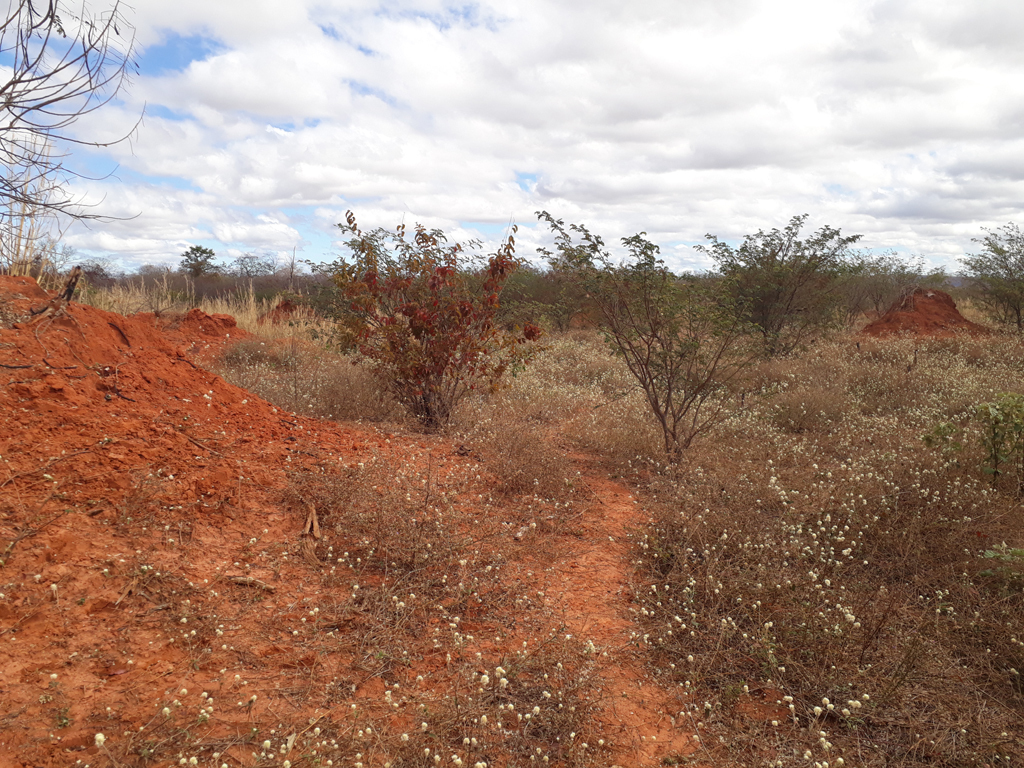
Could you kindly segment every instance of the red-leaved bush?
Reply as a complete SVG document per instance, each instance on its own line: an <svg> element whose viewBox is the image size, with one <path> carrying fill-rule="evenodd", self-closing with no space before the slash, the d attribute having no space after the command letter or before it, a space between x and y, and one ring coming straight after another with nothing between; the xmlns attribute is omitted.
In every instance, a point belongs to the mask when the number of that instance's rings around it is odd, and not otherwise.
<svg viewBox="0 0 1024 768"><path fill-rule="evenodd" d="M541 331L531 323L510 333L499 328L495 321L503 284L519 264L514 255L514 228L499 248L476 271L469 271L462 244L448 244L444 233L417 225L411 242L402 224L393 232L380 228L365 233L359 229L351 210L340 227L350 238L346 243L352 257L319 268L330 275L338 291L335 312L343 338L376 364L377 372L400 402L429 430L445 426L458 402L471 390L481 387L496 389L508 369L524 365L532 354L530 342L539 338Z"/></svg>

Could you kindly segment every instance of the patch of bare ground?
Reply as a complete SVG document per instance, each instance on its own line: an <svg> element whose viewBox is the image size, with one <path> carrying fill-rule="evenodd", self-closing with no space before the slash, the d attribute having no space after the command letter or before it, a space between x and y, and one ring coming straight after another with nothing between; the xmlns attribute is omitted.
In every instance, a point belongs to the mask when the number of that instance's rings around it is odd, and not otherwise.
<svg viewBox="0 0 1024 768"><path fill-rule="evenodd" d="M567 631L593 644L600 657L594 681L602 696L594 716L604 739L613 745L610 752L613 763L625 766L652 766L699 758L700 742L688 722L675 719L687 703L674 691L666 688L646 671L647 653L641 649L636 625L630 615L631 589L630 535L647 521L630 490L603 470L595 457L576 454L573 458L580 471L578 477L591 501L572 527L557 537L557 555L542 572L542 588L548 608L560 615Z"/></svg>

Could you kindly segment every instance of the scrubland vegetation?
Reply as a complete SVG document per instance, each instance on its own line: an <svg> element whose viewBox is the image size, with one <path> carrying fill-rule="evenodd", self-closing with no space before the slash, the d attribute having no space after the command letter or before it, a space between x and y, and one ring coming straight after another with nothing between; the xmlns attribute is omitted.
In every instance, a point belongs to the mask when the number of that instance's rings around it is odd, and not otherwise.
<svg viewBox="0 0 1024 768"><path fill-rule="evenodd" d="M640 501L633 538L632 582L635 643L664 685L679 692L676 724L697 734L700 747L689 759L717 764L792 766L1010 766L1024 762L1024 408L1019 397L1024 350L1012 313L999 309L1008 329L985 337L867 339L853 334L885 296L943 281L885 257L854 270L849 240L828 229L800 242L798 218L784 232L758 233L737 250L712 241L727 269L708 276L672 276L642 236L625 240L632 259L614 265L596 235L547 217L558 238L546 273L512 268L513 240L488 267L463 272L440 233L418 232L413 243L360 233L349 221L358 268L333 267L318 301L278 323L258 322L273 306L248 290L225 299L174 298L235 316L254 335L228 348L215 364L222 376L293 412L329 419L370 421L395 434L440 430L481 461L496 483L479 514L482 538L497 524L487 511L543 507L552 526L579 513L578 455L598 456L602 470L628 484ZM400 636L421 631L425 614L402 595L429 595L424 606L453 590L450 580L432 581L423 558L440 559L465 582L516 609L516 596L503 593L500 552L487 555L451 527L446 498L404 491L403 479L373 505L352 502L376 472L375 487L403 474L377 460L335 477L296 477L293 494L312 503L352 541L340 563L387 575L380 605L360 607L358 641L400 656ZM572 708L549 713L552 734L585 732L589 699L586 649L550 646ZM83 300L118 311L159 311L175 305L166 281L88 289ZM465 709L437 716L456 730L533 705L533 700L505 701L495 690ZM825 245L833 255L803 283L786 283L794 269L771 271L763 253L785 250L799 262ZM463 387L437 411L425 406L424 397L454 381ZM526 738L510 752L532 760L537 744ZM534 663L524 657L492 661L505 671ZM566 764L590 764L581 752L556 754ZM436 349L423 340L434 333L458 342ZM339 505L355 510L345 521L330 518ZM341 628L353 603L328 622Z"/></svg>
<svg viewBox="0 0 1024 768"><path fill-rule="evenodd" d="M596 453L608 472L630 483L653 520L636 528L634 604L638 641L663 680L685 692L682 722L702 733L715 758L752 764L941 765L1013 765L1024 756L1020 720L1024 705L1024 560L1019 478L1011 467L993 475L981 406L1019 387L1024 349L1017 338L856 341L847 335L824 339L793 356L763 360L748 368L726 418L690 446L675 464L666 463L661 430L633 376L593 329L547 334L535 360L495 392L479 393L461 402L447 429L482 457L501 494L564 501L571 492L573 452ZM400 432L418 428L357 352L331 353L294 328L291 340L247 340L227 350L218 368L226 377L288 409L312 415L386 423ZM385 504L344 525L368 531L364 546L376 558L413 558L429 549L416 537L433 536L438 558L458 543L449 531L408 528L413 511ZM409 592L428 592L428 585L409 585ZM749 699L768 703L752 712Z"/></svg>
<svg viewBox="0 0 1024 768"><path fill-rule="evenodd" d="M343 226L352 258L327 265L310 277L254 254L218 266L213 250L193 245L175 272L147 266L129 277L89 262L79 300L117 313L203 311L232 314L251 336L229 347L213 365L223 376L288 411L327 419L368 421L393 434L442 431L485 466L495 485L473 505L461 500L473 478L433 466L421 456L373 454L354 465L294 473L280 503L311 510L340 546L304 539L299 556L315 563L333 596L290 629L310 653L294 686L277 692L336 705L356 688L354 681L317 678L318 658L347 653L386 688L368 711L268 738L205 743L195 735L216 710L207 693L165 691L151 720L112 746L97 732L94 748L114 765L176 756L182 765L246 749L255 765L271 765L294 747L298 765L474 765L499 750L508 765L602 765L601 740L591 738L599 663L594 647L548 625L544 642L515 652L486 654L463 621L484 600L508 618L533 606L506 575L519 547L542 548L542 537L582 514L578 454L598 457L602 471L628 484L638 501L631 557L633 642L666 688L678 692L674 726L694 732L697 750L663 762L785 766L1010 766L1024 764L1024 402L1024 238L1014 224L987 233L963 263L965 292L1002 333L980 338L855 340L850 332L914 287L944 285L945 275L910 261L854 251L858 238L829 227L801 237L805 216L732 245L708 236L714 273L673 275L643 233L624 239L626 262L611 260L600 237L541 212L556 241L543 268L516 263L512 235L484 262L471 263L437 231L360 232L351 216ZM55 70L37 71L42 53L15 68L28 84L15 110L37 118L5 129L14 139L0 269L57 289L73 255L39 228L48 212L88 218L63 189L63 155L48 152L46 141L118 93L131 55L105 45L120 18L116 12L70 38L71 55ZM131 586L189 596L178 630L196 671L224 633L192 583L141 564ZM402 688L396 674L417 642L443 650L447 664L429 680ZM18 43L63 29L57 15L21 2L8 15ZM121 501L116 526L151 525L152 473ZM288 550L252 538L239 560L287 562ZM39 704L68 698L54 672ZM251 711L256 700L236 677L237 708ZM392 718L400 702L424 717L420 725ZM301 309L267 320L284 294ZM66 77L99 41L100 61ZM84 106L44 113L85 93ZM530 544L518 543L517 524L536 532ZM57 710L56 731L69 724L66 704Z"/></svg>

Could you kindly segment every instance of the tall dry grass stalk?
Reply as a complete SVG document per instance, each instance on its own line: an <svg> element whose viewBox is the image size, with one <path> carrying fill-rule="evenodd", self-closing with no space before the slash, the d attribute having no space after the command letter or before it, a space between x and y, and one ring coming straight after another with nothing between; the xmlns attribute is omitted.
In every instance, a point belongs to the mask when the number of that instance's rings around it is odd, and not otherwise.
<svg viewBox="0 0 1024 768"><path fill-rule="evenodd" d="M146 282L143 278L121 281L109 287L86 286L79 297L82 302L98 308L124 315L148 312L157 314L172 313L184 313L195 307L208 314L226 314L234 317L239 327L265 340L274 341L293 337L329 339L332 325L307 307L300 306L288 317L278 322L264 322L263 318L285 298L281 294L266 298L258 298L251 282L241 289L214 296L201 296L197 294L194 281L187 277L166 275Z"/></svg>
<svg viewBox="0 0 1024 768"><path fill-rule="evenodd" d="M120 281L108 287L99 288L88 284L84 285L79 295L79 301L94 307L126 316L146 312L158 314L166 313L183 313L198 305L192 280L185 279L183 287L172 286L169 274L163 276L149 283L143 279Z"/></svg>

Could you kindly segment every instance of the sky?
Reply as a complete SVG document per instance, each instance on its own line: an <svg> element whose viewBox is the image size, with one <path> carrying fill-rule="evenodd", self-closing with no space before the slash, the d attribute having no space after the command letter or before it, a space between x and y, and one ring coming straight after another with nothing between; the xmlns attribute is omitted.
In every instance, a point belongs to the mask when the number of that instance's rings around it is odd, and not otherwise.
<svg viewBox="0 0 1024 768"><path fill-rule="evenodd" d="M76 179L72 190L115 221L70 226L64 237L82 255L108 258L126 267L176 263L191 244L209 246L225 261L247 253L323 261L343 254L338 223L351 208L363 229L419 224L443 229L452 240L480 239L492 250L512 222L518 225L517 251L528 259L551 237L534 212L585 225L611 245L645 231L671 267L701 271L712 263L694 248L710 233L730 243L807 213L806 234L825 224L862 237L861 247L913 256L954 271L984 229L1022 221L1024 198L1024 3L1013 0L651 0L637 4L613 0L505 0L501 2L278 0L133 0L121 10L134 27L138 70L118 99L75 125L79 138L102 140L124 135L143 117L129 141L71 157L70 165L102 180Z"/></svg>

